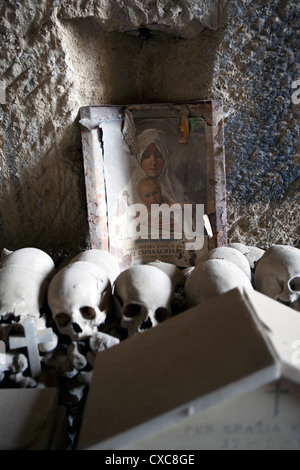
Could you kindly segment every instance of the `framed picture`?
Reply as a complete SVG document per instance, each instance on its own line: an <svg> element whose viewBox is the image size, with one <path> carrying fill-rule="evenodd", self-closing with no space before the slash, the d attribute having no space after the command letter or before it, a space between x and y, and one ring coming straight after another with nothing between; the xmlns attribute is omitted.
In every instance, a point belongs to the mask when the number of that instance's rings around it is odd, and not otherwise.
<svg viewBox="0 0 300 470"><path fill-rule="evenodd" d="M215 100L192 103L115 106L105 105L80 108L80 115L90 242L91 248L110 251L118 260L122 269L135 265L158 260L175 264L180 267L193 266L198 256L215 247L227 245L226 220L226 196L225 165L222 102Z"/></svg>

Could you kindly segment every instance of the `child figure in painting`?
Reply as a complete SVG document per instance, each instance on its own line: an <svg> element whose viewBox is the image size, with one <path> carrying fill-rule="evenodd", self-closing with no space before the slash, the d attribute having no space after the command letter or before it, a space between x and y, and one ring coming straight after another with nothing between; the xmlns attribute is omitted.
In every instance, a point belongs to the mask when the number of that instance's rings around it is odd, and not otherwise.
<svg viewBox="0 0 300 470"><path fill-rule="evenodd" d="M161 204L167 201L163 201L163 199L159 182L153 178L150 177L146 178L142 178L139 182L137 186L138 193L142 201L146 206L148 210L151 209L151 204Z"/></svg>
<svg viewBox="0 0 300 470"><path fill-rule="evenodd" d="M137 189L140 197L143 203L147 209L147 216L144 221L140 213L139 218L139 222L143 225L149 227L149 235L152 221L151 216L151 206L154 204L160 205L165 204L171 206L174 204L166 199L162 194L160 183L154 178L147 177L141 179L138 184ZM172 232L174 229L174 214L170 212L170 219L166 221L167 225ZM163 228L163 223L161 219L158 220L159 225L160 233ZM183 207L183 205L176 203L177 207Z"/></svg>

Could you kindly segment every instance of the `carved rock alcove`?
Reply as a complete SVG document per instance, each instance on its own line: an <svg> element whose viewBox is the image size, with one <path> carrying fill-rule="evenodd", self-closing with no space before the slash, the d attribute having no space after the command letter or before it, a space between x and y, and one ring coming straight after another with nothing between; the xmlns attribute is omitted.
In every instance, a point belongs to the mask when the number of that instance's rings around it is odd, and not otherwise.
<svg viewBox="0 0 300 470"><path fill-rule="evenodd" d="M180 1L141 2L136 0L122 1L113 2L86 2L84 10L73 2L71 8L68 2L63 2L58 12L62 42L66 55L70 78L74 85L73 89L74 99L86 105L168 102L205 99L209 99L216 51L223 36L222 26L225 20L225 3L218 0L201 2L196 1L178 2Z"/></svg>

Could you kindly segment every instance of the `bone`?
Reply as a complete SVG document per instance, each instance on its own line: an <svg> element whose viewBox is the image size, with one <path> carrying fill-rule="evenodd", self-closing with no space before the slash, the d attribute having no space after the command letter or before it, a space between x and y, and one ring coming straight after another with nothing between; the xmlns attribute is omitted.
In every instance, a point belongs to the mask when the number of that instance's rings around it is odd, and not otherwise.
<svg viewBox="0 0 300 470"><path fill-rule="evenodd" d="M23 373L27 370L28 366L28 360L25 355L21 354L19 354L13 358L13 362L11 368L11 369L13 373L9 374L9 379L14 382L21 388L26 388L30 387L31 388L36 387L37 383L33 378L28 376L24 376Z"/></svg>
<svg viewBox="0 0 300 470"><path fill-rule="evenodd" d="M220 259L211 259L198 264L188 278L185 285L185 295L188 308L203 303L211 298L215 297L235 288L243 289L244 288L253 289L252 285L247 275L235 264L229 261Z"/></svg>
<svg viewBox="0 0 300 470"><path fill-rule="evenodd" d="M23 248L15 251L11 251L4 248L1 253L1 268L13 265L17 265L29 268L42 274L46 279L52 276L55 270L55 265L52 259L48 254L41 250L36 248Z"/></svg>
<svg viewBox="0 0 300 470"><path fill-rule="evenodd" d="M89 344L91 349L94 354L105 350L120 343L119 339L112 336L104 333L102 332L96 332L91 336L89 340Z"/></svg>
<svg viewBox="0 0 300 470"><path fill-rule="evenodd" d="M14 361L15 355L11 353L5 352L6 353L1 353L0 356L1 361L0 364L0 383L5 377L5 373L9 371L14 371Z"/></svg>
<svg viewBox="0 0 300 470"><path fill-rule="evenodd" d="M120 340L117 338L105 333L101 332L97 332L90 337L89 342L90 351L88 351L86 357L89 364L93 369L94 364L97 354L119 344ZM89 381L90 379L90 375L87 375Z"/></svg>
<svg viewBox="0 0 300 470"><path fill-rule="evenodd" d="M20 372L18 373L9 375L9 379L14 382L21 388L32 388L36 387L37 383L32 377L24 376L22 372Z"/></svg>
<svg viewBox="0 0 300 470"><path fill-rule="evenodd" d="M219 247L210 251L198 260L197 259L196 265L204 261L212 259L218 259L230 261L240 268L247 276L250 281L251 279L251 271L249 263L245 256L239 251L233 248L227 247Z"/></svg>
<svg viewBox="0 0 300 470"><path fill-rule="evenodd" d="M132 336L140 332L146 325L143 326L148 320L149 326L155 326L162 321L171 317L171 303L174 293L174 289L173 284L170 278L166 273L154 266L146 265L134 266L123 271L116 280L114 287L114 295L117 300L118 308L121 319L121 326L128 331L128 336Z"/></svg>
<svg viewBox="0 0 300 470"><path fill-rule="evenodd" d="M153 266L159 269L160 269L168 275L173 283L174 291L183 286L184 286L185 282L185 278L183 272L176 266L170 263L163 262L158 260L156 260L156 261L148 263L148 265Z"/></svg>
<svg viewBox="0 0 300 470"><path fill-rule="evenodd" d="M249 263L251 270L253 271L255 267L255 265L265 252L266 251L262 249L254 246L246 246L245 244L241 243L230 243L227 247L233 248L239 251L245 256Z"/></svg>
<svg viewBox="0 0 300 470"><path fill-rule="evenodd" d="M77 370L78 371L82 369L87 365L87 361L84 355L80 353L79 347L77 342L72 342L70 346L69 344L68 351L68 357L73 368Z"/></svg>
<svg viewBox="0 0 300 470"><path fill-rule="evenodd" d="M254 272L254 288L258 291L300 312L300 249L291 246L279 245L274 245L267 250L257 263Z"/></svg>
<svg viewBox="0 0 300 470"><path fill-rule="evenodd" d="M29 316L27 315L38 317L40 316L40 309L44 302L48 284L45 279L44 274L22 265L9 265L0 269L0 316L6 317L13 314L15 316Z"/></svg>
<svg viewBox="0 0 300 470"><path fill-rule="evenodd" d="M112 305L112 292L110 280L104 270L95 264L84 261L77 261L69 265L61 270L54 276L49 285L47 297L49 306L54 320L60 334L68 336L73 341L79 341L88 339L94 333L98 331L98 326L105 322L107 314L111 313Z"/></svg>
<svg viewBox="0 0 300 470"><path fill-rule="evenodd" d="M120 273L120 267L115 257L110 253L106 251L102 250L94 249L90 249L92 250L87 250L79 254L72 258L70 262L73 263L79 261L84 261L95 264L104 270L110 280L111 284L113 284L115 280Z"/></svg>

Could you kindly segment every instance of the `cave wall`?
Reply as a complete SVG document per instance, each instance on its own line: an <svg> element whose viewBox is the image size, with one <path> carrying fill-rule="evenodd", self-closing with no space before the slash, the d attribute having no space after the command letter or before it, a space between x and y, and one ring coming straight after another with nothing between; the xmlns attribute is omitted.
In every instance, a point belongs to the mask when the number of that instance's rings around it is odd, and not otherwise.
<svg viewBox="0 0 300 470"><path fill-rule="evenodd" d="M222 99L224 103L228 225L229 241L239 241L264 248L276 243L299 245L299 104L292 102L293 83L300 78L298 41L299 1L276 0L271 3L264 0L228 2L220 0L159 0L155 2L134 0L102 0L36 1L0 0L0 33L1 37L0 78L5 84L5 103L0 104L1 127L0 166L0 248L16 249L26 246L42 248L55 258L89 247L79 116L79 107L97 104L118 104L172 102L216 98Z"/></svg>

